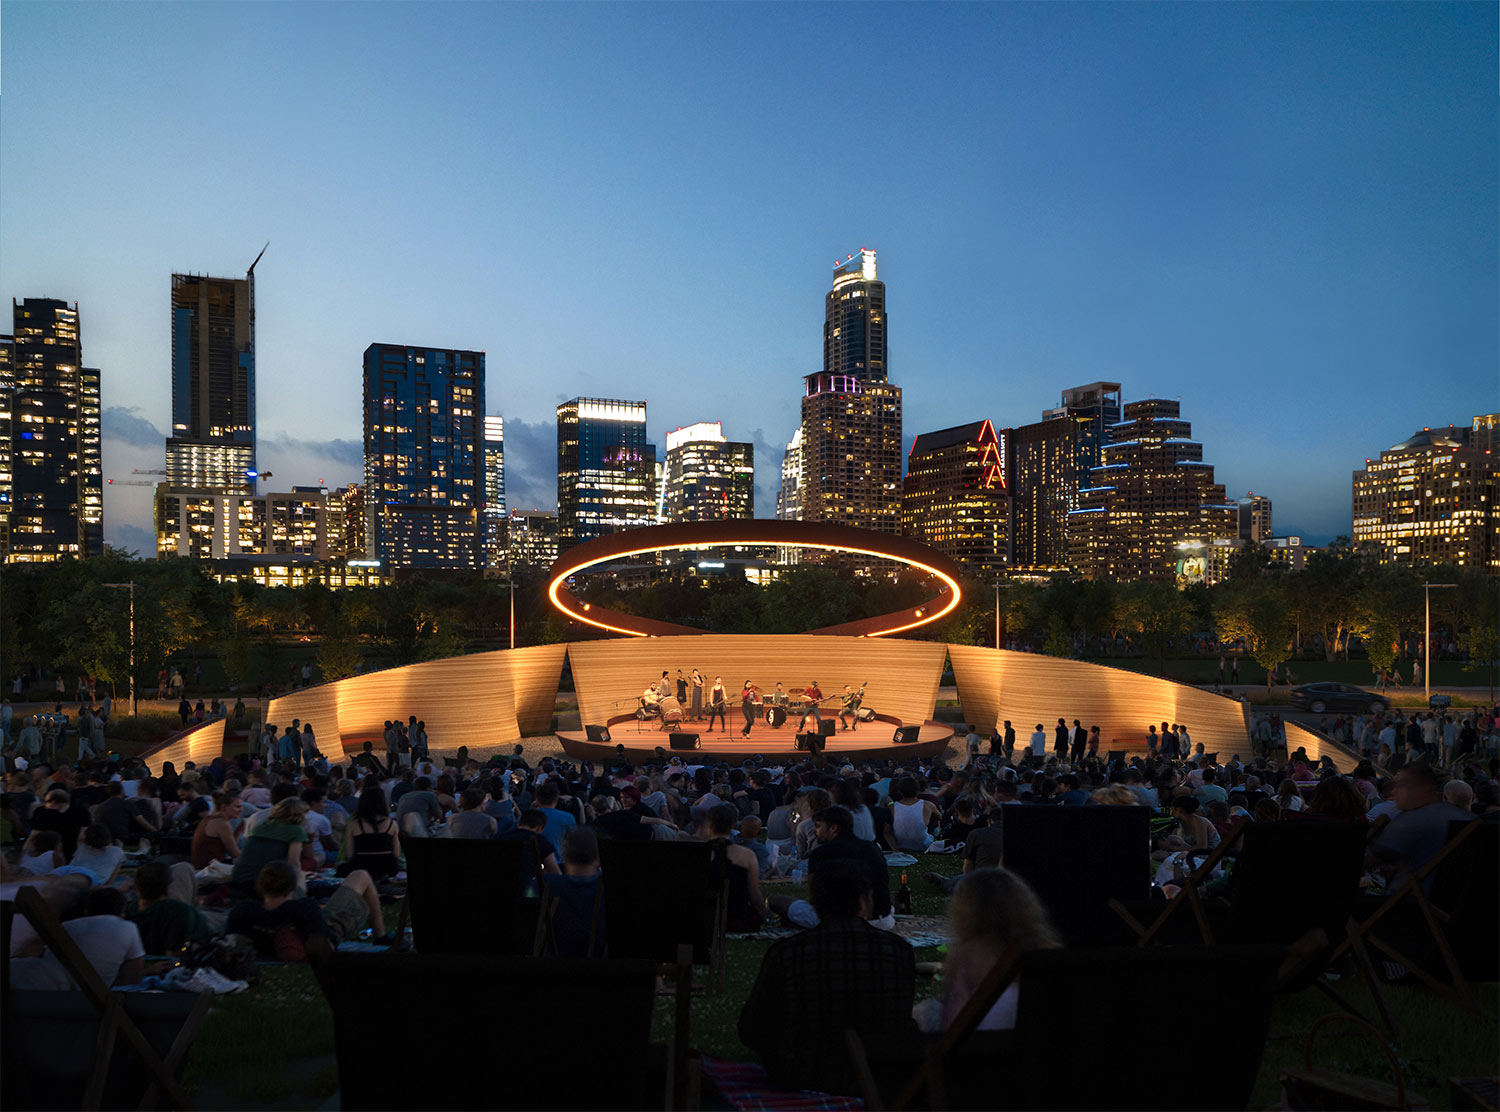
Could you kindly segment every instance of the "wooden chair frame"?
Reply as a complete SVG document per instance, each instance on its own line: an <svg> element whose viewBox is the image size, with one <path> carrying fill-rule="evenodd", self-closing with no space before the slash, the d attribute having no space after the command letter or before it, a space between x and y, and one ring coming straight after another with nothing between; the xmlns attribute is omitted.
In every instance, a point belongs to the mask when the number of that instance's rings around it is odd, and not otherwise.
<svg viewBox="0 0 1500 1112"><path fill-rule="evenodd" d="M1213 945L1215 940L1203 906L1199 887L1206 883L1219 863L1241 839L1251 820L1242 816L1221 839L1218 845L1204 855L1201 861L1188 877L1184 878L1178 892L1171 898L1149 928L1142 926L1119 900L1111 899L1108 904L1138 936L1136 944L1140 948L1150 946L1173 916L1185 905L1191 908L1201 937L1205 945Z"/></svg>
<svg viewBox="0 0 1500 1112"><path fill-rule="evenodd" d="M1357 957L1366 942L1378 949L1391 960L1405 966L1425 984L1458 1006L1474 1019L1482 1019L1482 1012L1469 987L1442 927L1451 918L1445 911L1432 905L1422 885L1452 853L1480 827L1480 822L1468 822L1423 866L1412 874L1362 923L1351 923L1349 933L1334 951L1330 962L1351 949ZM1375 926L1407 898L1414 900L1452 981L1451 985L1443 983L1414 960L1374 932ZM1395 1028L1384 1006L1383 998L1377 993L1388 1028L1394 1033Z"/></svg>
<svg viewBox="0 0 1500 1112"><path fill-rule="evenodd" d="M100 1108L117 1041L122 1038L150 1072L153 1079L138 1104L139 1109L155 1108L163 1095L171 1107L186 1110L191 1106L177 1078L195 1035L213 1000L212 992L200 993L165 1058L160 1056L124 1008L122 998L105 985L50 906L34 888L24 887L16 895L14 908L27 919L100 1016L101 1022L82 1107L88 1111Z"/></svg>

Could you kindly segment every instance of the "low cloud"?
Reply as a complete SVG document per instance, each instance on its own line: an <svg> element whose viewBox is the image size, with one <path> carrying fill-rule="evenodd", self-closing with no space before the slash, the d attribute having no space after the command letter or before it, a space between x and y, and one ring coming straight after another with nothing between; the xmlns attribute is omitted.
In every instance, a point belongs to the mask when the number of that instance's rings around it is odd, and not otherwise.
<svg viewBox="0 0 1500 1112"><path fill-rule="evenodd" d="M556 511L556 490L557 431L555 422L527 422L518 418L506 417L504 424L506 507L513 509L533 509Z"/></svg>
<svg viewBox="0 0 1500 1112"><path fill-rule="evenodd" d="M115 523L106 518L106 543L114 549L148 559L155 556L155 539L152 531L135 524L123 521Z"/></svg>
<svg viewBox="0 0 1500 1112"><path fill-rule="evenodd" d="M152 447L164 452L165 434L148 419L140 415L140 410L135 407L112 406L103 411L101 417L101 437L106 440L113 440L140 448Z"/></svg>

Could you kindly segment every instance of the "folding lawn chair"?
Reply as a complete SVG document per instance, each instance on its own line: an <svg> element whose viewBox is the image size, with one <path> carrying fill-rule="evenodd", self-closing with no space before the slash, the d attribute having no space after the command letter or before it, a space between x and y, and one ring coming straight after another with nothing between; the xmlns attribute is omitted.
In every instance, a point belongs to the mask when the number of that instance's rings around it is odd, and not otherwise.
<svg viewBox="0 0 1500 1112"><path fill-rule="evenodd" d="M530 954L535 940L537 900L523 898L523 877L537 871L530 848L522 843L474 839L427 838L403 840L407 863L407 894L400 913L400 927L403 931L409 915L415 947L424 954Z"/></svg>
<svg viewBox="0 0 1500 1112"><path fill-rule="evenodd" d="M1145 865L1150 849L1150 809L1120 806L1060 807L1002 807L1003 855L1005 867L1021 876L1037 892L1069 947L1123 944L1129 937L1117 917L1111 914L1109 900L1143 901L1149 897L1150 877Z"/></svg>
<svg viewBox="0 0 1500 1112"><path fill-rule="evenodd" d="M728 893L727 857L721 846L705 842L627 842L604 840L599 845L610 958L645 958L659 962L674 962L680 944L691 945L693 963L710 965L710 984L717 990L723 989L725 937Z"/></svg>
<svg viewBox="0 0 1500 1112"><path fill-rule="evenodd" d="M1204 854L1200 862L1182 882L1177 893L1167 900L1150 927L1143 927L1122 901L1116 898L1109 898L1108 904L1137 935L1137 946L1146 947L1156 940L1177 912L1184 906L1191 907L1201 938L1212 945L1212 934L1202 899L1201 890L1221 861L1239 841L1251 821L1248 817L1240 817L1216 846Z"/></svg>
<svg viewBox="0 0 1500 1112"><path fill-rule="evenodd" d="M1483 1017L1445 927L1455 918L1427 893L1426 884L1431 879L1434 896L1440 894L1450 907L1469 910L1468 921L1454 926L1458 936L1475 949L1476 968L1492 960L1495 934L1492 926L1488 938L1469 935L1487 913L1495 923L1495 874L1497 826L1476 820L1450 822L1447 842L1435 856L1399 884L1336 948L1330 961L1365 942L1407 969L1421 981L1476 1019ZM1441 959L1448 981L1444 982L1427 969L1433 949ZM1488 888L1467 898L1461 894L1464 887ZM1470 872L1487 864L1490 872ZM1387 1026L1395 1030L1387 1016Z"/></svg>
<svg viewBox="0 0 1500 1112"><path fill-rule="evenodd" d="M1004 954L947 1031L927 1043L920 1065L889 1105L891 1109L995 1107L997 1095L1011 1108L1124 1109L1200 1109L1210 1097L1215 1107L1244 1108L1254 1087L1273 1004L1275 972L1284 952L1278 947L1211 947L1058 949ZM1172 987L1174 1010L1216 1017L1212 1043L1173 1057L1168 1070L1135 1039L1122 1034L1140 1029L1143 1002L1159 996L1165 984ZM1012 1031L981 1031L978 1026L1011 982L1020 982L1016 1021ZM1087 1069L1058 1070L1047 1066L1083 1040L1089 1045ZM867 1080L873 1078L861 1039L851 1030L845 1036L858 1073ZM864 1090L868 1109L887 1108L880 1091L867 1082ZM1027 1064L1011 1071L997 1088L995 1066L998 1060ZM1224 1007L1225 985L1234 985L1233 1007Z"/></svg>
<svg viewBox="0 0 1500 1112"><path fill-rule="evenodd" d="M105 985L50 906L34 888L24 887L17 892L13 911L6 916L5 962L9 961L9 920L17 911L29 921L39 937L79 987L77 991L11 990L8 968L3 996L4 1064L0 1103L6 1108L90 1109L130 1107L156 1108L163 1099L172 1108L190 1107L179 1080L187 1051L212 1002L214 994L156 994L115 992ZM116 1044L123 1039L130 1054L116 1055Z"/></svg>
<svg viewBox="0 0 1500 1112"><path fill-rule="evenodd" d="M329 993L334 1019L340 1107L347 1110L428 1108L487 1109L501 1107L543 1109L602 1107L641 1109L662 1108L664 1088L659 1075L653 1077L649 1040L656 981L654 963L646 960L537 960L525 957L336 953L329 959ZM409 1067L410 1049L432 1041L454 1040L461 1053L481 1055L461 1068L436 1070ZM584 1018L598 1024L591 1038L578 1038Z"/></svg>

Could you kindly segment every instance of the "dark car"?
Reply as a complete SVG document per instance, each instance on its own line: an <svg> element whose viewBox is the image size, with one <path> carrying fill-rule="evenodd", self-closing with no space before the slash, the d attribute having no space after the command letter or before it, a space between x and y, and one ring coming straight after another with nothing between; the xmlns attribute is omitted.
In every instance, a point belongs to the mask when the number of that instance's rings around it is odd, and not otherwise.
<svg viewBox="0 0 1500 1112"><path fill-rule="evenodd" d="M1388 700L1383 696L1352 685L1334 682L1321 682L1302 685L1289 692L1292 705L1319 714L1331 711L1382 713L1387 709Z"/></svg>

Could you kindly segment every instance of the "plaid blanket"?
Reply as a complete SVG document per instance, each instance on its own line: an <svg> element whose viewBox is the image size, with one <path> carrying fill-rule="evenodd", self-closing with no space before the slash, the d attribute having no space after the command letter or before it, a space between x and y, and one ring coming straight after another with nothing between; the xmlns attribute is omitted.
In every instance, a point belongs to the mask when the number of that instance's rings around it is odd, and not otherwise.
<svg viewBox="0 0 1500 1112"><path fill-rule="evenodd" d="M735 1062L702 1055L702 1072L719 1090L731 1105L742 1112L777 1112L781 1110L834 1110L838 1112L858 1112L864 1108L864 1102L858 1098L805 1090L791 1091L772 1088L764 1068L758 1063Z"/></svg>

